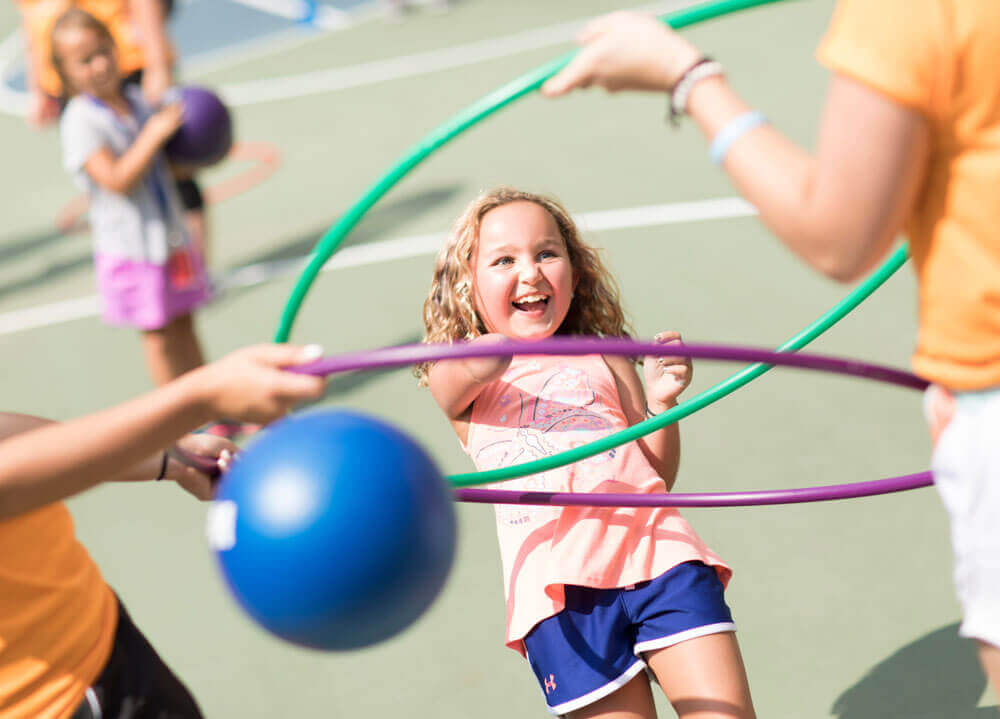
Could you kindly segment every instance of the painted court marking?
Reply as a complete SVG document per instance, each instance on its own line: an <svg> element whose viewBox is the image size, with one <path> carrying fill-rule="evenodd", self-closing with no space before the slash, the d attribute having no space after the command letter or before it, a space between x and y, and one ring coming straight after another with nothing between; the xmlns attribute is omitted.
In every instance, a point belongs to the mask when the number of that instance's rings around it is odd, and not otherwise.
<svg viewBox="0 0 1000 719"><path fill-rule="evenodd" d="M485 61L500 59L528 51L569 43L591 18L587 17L572 21L461 45L343 67L330 68L221 86L218 92L230 106L238 107L327 93L458 68ZM27 110L27 94L10 88L7 83L9 76L18 70L21 44L19 36L17 31L0 43L0 111L23 116ZM349 12L317 4L316 17L306 24L324 31L346 30L373 15L370 11ZM240 3L286 19L300 20L309 5L305 0L234 0ZM661 14L693 5L697 0L662 0L630 9L640 12ZM226 47L211 53L216 65L228 55ZM196 77L200 68L197 62L187 70ZM232 48L233 54L240 54L238 48Z"/></svg>
<svg viewBox="0 0 1000 719"><path fill-rule="evenodd" d="M664 204L582 213L573 217L584 232L656 226L689 222L750 217L756 215L756 209L740 198L728 197L689 202ZM419 256L435 254L447 236L444 232L374 242L343 248L324 265L323 272L353 268ZM100 311L97 295L91 295L0 314L0 336L96 316ZM308 255L298 258L254 264L231 271L217 280L217 288L223 296L226 290L260 284L300 271L308 260Z"/></svg>
<svg viewBox="0 0 1000 719"><path fill-rule="evenodd" d="M331 68L222 86L218 90L227 103L233 106L243 106L332 92L468 66L475 63L498 59L533 50L571 42L591 18L581 19L462 45L344 67ZM694 4L694 0L672 0L633 8L634 11L661 14Z"/></svg>

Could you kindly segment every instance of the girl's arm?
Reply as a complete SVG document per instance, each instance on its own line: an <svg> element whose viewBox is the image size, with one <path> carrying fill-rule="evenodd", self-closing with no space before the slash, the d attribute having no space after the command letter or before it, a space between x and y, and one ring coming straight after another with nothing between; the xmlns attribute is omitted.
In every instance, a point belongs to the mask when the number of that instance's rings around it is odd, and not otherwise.
<svg viewBox="0 0 1000 719"><path fill-rule="evenodd" d="M432 396L448 418L453 421L459 419L471 406L480 393L487 385L500 378L510 364L511 356L503 357L477 358L438 361L431 366L428 373L428 383ZM490 333L470 340L469 345L499 344L507 340L502 334Z"/></svg>
<svg viewBox="0 0 1000 719"><path fill-rule="evenodd" d="M128 194L147 173L161 148L180 126L183 119L183 106L178 102L167 106L150 117L143 126L134 142L120 157L116 157L109 148L103 147L88 158L83 168L94 182L107 190L120 194Z"/></svg>
<svg viewBox="0 0 1000 719"><path fill-rule="evenodd" d="M34 46L33 36L24 10L22 7L22 34L25 44L25 77L29 98L27 117L29 124L33 127L41 129L51 124L59 117L60 109L58 101L40 88L38 81L38 72L35 60L37 50Z"/></svg>
<svg viewBox="0 0 1000 719"><path fill-rule="evenodd" d="M811 266L840 281L851 281L865 272L883 256L913 205L923 179L929 152L929 127L922 114L893 102L859 82L834 74L826 99L815 153L806 152L769 125L746 132L731 146L723 165L745 197L759 209L762 220L795 252ZM653 18L627 13L617 13L593 22L580 37L585 46L568 66L542 88L550 97L595 84L614 91L629 89L668 92L701 55L698 49ZM722 77L697 82L688 99L687 110L710 140L735 117L750 110Z"/></svg>
<svg viewBox="0 0 1000 719"><path fill-rule="evenodd" d="M676 398L690 382L692 371L690 359L679 357L645 357L644 370L648 392L644 389L634 365L627 357L605 356L605 360L615 378L623 411L630 426L649 418L647 410L655 416L676 406ZM636 441L647 459L664 481L668 492L673 489L680 461L680 436L677 422L647 435ZM681 340L677 332L665 332L656 335L655 340L661 343L675 342Z"/></svg>
<svg viewBox="0 0 1000 719"><path fill-rule="evenodd" d="M166 29L166 21L163 0L130 0L129 11L142 45L144 63L142 79L142 91L147 102L156 108L162 100L164 93L172 84L171 51Z"/></svg>
<svg viewBox="0 0 1000 719"><path fill-rule="evenodd" d="M285 414L296 402L320 397L325 383L320 378L286 372L279 368L314 360L319 356L314 350L286 345L263 345L235 352L222 360L193 371L148 394L106 410L60 424L21 415L3 415L0 424L0 519L26 512L73 495L105 481L156 477L161 451L189 431L221 415L254 422L267 422Z"/></svg>

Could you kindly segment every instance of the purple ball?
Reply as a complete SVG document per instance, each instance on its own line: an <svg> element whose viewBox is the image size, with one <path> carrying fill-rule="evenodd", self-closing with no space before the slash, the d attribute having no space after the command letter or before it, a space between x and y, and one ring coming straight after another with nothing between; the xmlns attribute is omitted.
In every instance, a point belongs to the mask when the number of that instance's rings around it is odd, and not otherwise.
<svg viewBox="0 0 1000 719"><path fill-rule="evenodd" d="M194 86L181 88L180 94L184 109L184 122L166 145L165 150L169 159L179 163L204 166L214 164L224 158L232 146L232 123L228 109L214 93L205 88Z"/></svg>

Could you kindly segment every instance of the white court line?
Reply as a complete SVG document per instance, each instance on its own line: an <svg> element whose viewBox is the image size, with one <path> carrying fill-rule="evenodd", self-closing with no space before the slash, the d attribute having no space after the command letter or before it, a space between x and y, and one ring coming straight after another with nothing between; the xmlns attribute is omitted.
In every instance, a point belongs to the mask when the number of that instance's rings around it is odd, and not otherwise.
<svg viewBox="0 0 1000 719"><path fill-rule="evenodd" d="M581 229L590 232L662 225L686 222L748 217L756 214L756 210L741 198L729 197L690 202L665 204L583 213L573 216ZM437 253L447 234L442 232L350 246L340 250L323 266L323 272L364 266ZM91 295L0 314L0 336L99 315L98 296ZM260 263L238 269L219 279L218 286L221 291L260 284L299 271L309 257Z"/></svg>
<svg viewBox="0 0 1000 719"><path fill-rule="evenodd" d="M462 45L344 67L326 69L222 86L218 91L230 106L243 106L295 98L358 87L461 67L480 62L502 58L528 51L570 42L591 18L573 21ZM695 0L671 0L632 8L636 11L660 14L695 4Z"/></svg>
<svg viewBox="0 0 1000 719"><path fill-rule="evenodd" d="M573 21L458 46L339 68L333 68L222 86L218 91L230 106L244 106L331 92L462 67L474 63L503 58L531 50L571 42L590 17ZM0 90L0 112L18 115L26 114L27 94L3 86ZM245 4L258 7L274 14L280 10L289 16L300 17L301 0L237 0ZM700 0L663 0L630 9L634 11L661 14L693 5ZM0 57L0 81L17 68L14 59ZM345 29L354 23L349 17L341 24L330 29ZM0 45L19 42L16 32ZM190 69L200 74L199 63ZM224 55L224 48L222 54L212 53L216 60Z"/></svg>

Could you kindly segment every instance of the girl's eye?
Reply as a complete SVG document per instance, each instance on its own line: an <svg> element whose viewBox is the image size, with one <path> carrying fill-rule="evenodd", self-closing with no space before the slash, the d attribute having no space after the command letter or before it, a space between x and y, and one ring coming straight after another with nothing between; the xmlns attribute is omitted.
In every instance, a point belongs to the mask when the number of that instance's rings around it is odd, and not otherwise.
<svg viewBox="0 0 1000 719"><path fill-rule="evenodd" d="M544 250L539 253L539 259L546 259L556 257L558 256L557 253L551 250Z"/></svg>
<svg viewBox="0 0 1000 719"><path fill-rule="evenodd" d="M493 263L494 266L501 265L509 264L513 262L512 258L508 256L504 256L506 257L501 257L496 259Z"/></svg>

